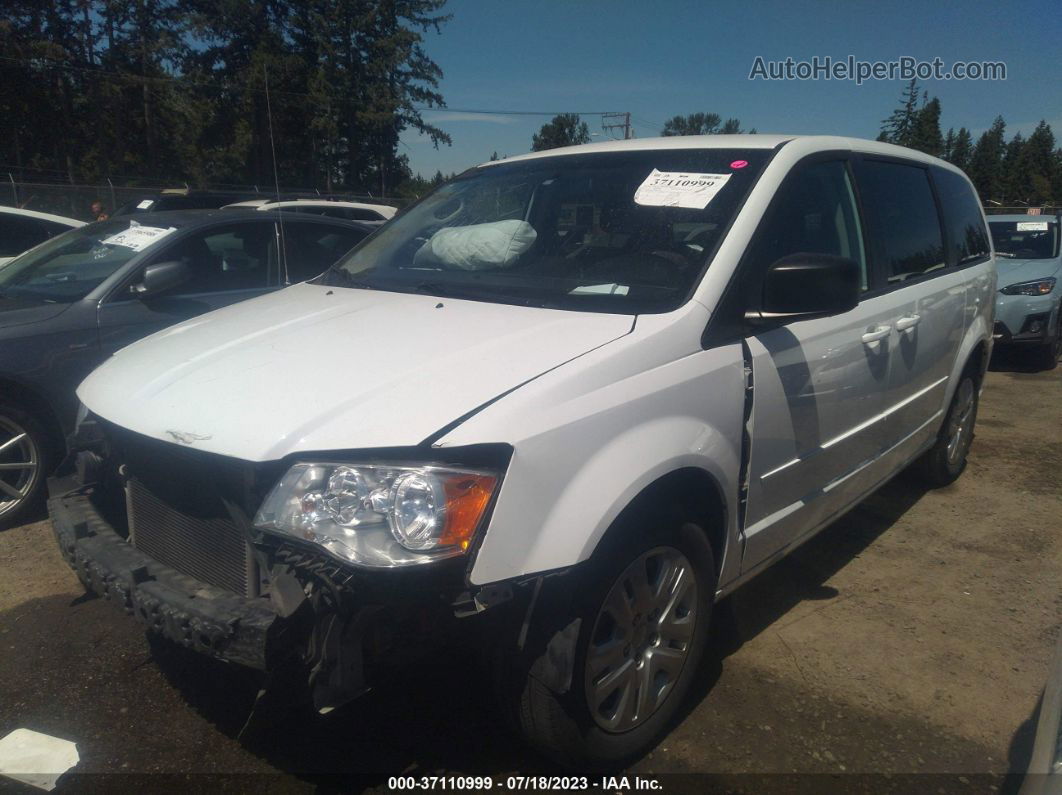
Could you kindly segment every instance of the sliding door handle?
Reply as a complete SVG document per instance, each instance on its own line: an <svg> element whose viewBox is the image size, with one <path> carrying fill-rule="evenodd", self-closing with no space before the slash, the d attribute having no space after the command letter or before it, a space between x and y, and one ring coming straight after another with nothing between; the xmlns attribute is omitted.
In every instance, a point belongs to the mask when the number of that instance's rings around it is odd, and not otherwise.
<svg viewBox="0 0 1062 795"><path fill-rule="evenodd" d="M863 343L868 345L876 343L885 338L888 337L892 329L890 326L880 326L868 331L862 335L861 339Z"/></svg>
<svg viewBox="0 0 1062 795"><path fill-rule="evenodd" d="M914 314L904 316L897 320L894 327L900 332L908 331L915 328L919 323L921 318L920 315Z"/></svg>

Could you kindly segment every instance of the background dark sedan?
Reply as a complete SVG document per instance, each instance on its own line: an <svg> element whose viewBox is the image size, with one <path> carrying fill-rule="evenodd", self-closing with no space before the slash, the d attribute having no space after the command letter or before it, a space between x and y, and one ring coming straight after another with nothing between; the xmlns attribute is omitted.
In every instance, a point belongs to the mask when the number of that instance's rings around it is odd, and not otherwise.
<svg viewBox="0 0 1062 795"><path fill-rule="evenodd" d="M228 210L155 213L97 222L63 234L12 261L0 271L0 527L15 522L39 496L48 471L63 453L65 436L73 429L77 410L76 385L105 358L131 342L190 317L317 276L373 230L371 226L324 217Z"/></svg>

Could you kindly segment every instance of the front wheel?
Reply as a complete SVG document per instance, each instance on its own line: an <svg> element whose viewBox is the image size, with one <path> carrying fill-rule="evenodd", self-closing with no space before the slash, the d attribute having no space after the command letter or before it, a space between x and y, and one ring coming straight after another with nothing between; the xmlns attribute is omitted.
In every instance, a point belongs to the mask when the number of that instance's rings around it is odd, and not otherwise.
<svg viewBox="0 0 1062 795"><path fill-rule="evenodd" d="M962 473L966 466L968 453L973 439L979 398L976 379L969 371L961 376L942 426L934 445L917 461L916 468L924 481L931 487L941 487L953 483Z"/></svg>
<svg viewBox="0 0 1062 795"><path fill-rule="evenodd" d="M702 528L686 521L661 532L624 528L620 541L606 542L587 565L572 608L577 619L572 674L567 692L559 693L535 674L541 663L557 656L548 648L540 649L536 660L517 672L519 680L514 691L519 725L526 739L556 761L569 766L613 767L645 754L668 729L681 710L704 653L709 618L715 594L716 574L712 550ZM541 615L537 620L555 623L556 630L572 624L572 614L563 618Z"/></svg>

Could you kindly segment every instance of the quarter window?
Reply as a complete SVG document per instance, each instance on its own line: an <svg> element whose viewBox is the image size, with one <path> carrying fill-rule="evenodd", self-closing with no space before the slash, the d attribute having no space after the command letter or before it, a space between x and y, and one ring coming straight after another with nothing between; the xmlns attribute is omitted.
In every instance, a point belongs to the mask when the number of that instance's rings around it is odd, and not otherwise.
<svg viewBox="0 0 1062 795"><path fill-rule="evenodd" d="M944 247L939 216L926 169L913 165L876 161L864 161L858 174L860 190L870 229L876 240L876 254L883 264L886 278L890 284L901 282L945 267Z"/></svg>

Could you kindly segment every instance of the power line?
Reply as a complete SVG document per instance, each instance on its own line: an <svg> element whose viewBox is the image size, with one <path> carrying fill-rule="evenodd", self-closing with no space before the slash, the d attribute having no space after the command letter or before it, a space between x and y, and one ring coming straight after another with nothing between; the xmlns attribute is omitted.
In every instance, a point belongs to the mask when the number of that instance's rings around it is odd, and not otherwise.
<svg viewBox="0 0 1062 795"><path fill-rule="evenodd" d="M615 112L608 111L524 111L469 109L452 108L448 106L440 107L417 107L421 110L430 110L434 112L447 112L492 115L519 115L552 116L570 114L592 116L606 116Z"/></svg>

